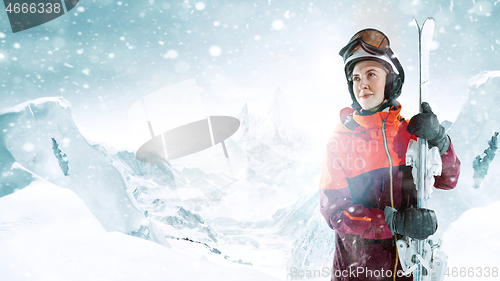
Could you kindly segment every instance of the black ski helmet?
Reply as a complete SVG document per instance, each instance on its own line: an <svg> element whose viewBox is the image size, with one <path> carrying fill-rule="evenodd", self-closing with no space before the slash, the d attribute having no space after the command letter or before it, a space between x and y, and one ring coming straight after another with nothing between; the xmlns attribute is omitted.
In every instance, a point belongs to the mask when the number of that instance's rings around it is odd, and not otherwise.
<svg viewBox="0 0 500 281"><path fill-rule="evenodd" d="M400 96L405 76L402 66L390 47L388 37L377 29L363 29L354 35L346 46L340 50L339 55L343 57L344 61L344 69L352 102L352 108L359 112L361 108L355 97L353 90L353 83L351 75L355 65L359 62L367 60L373 60L382 64L388 71L386 78L386 84L384 92L385 99L391 104Z"/></svg>

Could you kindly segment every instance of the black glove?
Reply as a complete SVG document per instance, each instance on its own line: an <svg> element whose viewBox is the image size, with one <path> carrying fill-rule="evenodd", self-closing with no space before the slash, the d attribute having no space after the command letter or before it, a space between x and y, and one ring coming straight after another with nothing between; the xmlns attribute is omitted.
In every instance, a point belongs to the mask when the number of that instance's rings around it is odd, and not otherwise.
<svg viewBox="0 0 500 281"><path fill-rule="evenodd" d="M437 229L437 219L433 210L410 207L406 209L398 211L396 209L386 206L384 211L386 224L387 223L392 234L396 233L420 240L426 239L431 235L435 233Z"/></svg>
<svg viewBox="0 0 500 281"><path fill-rule="evenodd" d="M440 125L436 115L432 111L431 107L427 102L423 102L421 106L423 112L416 115L411 118L407 127L407 131L411 134L416 136L427 140L429 144L429 147L437 146L439 150L441 155L445 153L448 149L450 145L450 141L448 137L445 133L444 127Z"/></svg>

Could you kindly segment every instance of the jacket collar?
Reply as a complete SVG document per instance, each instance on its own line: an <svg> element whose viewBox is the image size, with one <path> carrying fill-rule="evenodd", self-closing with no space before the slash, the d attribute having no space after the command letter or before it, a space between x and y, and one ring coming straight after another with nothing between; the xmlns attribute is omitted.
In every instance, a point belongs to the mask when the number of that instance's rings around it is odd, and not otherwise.
<svg viewBox="0 0 500 281"><path fill-rule="evenodd" d="M400 116L401 106L399 102L395 102L395 104L389 108L389 112L385 111L379 112L369 115L364 116L360 115L355 111L351 108L344 108L340 113L340 119L343 126L343 130L352 131L356 130L356 131L369 129L376 128L381 128L383 125L383 120L385 119L388 125L396 123L405 120Z"/></svg>

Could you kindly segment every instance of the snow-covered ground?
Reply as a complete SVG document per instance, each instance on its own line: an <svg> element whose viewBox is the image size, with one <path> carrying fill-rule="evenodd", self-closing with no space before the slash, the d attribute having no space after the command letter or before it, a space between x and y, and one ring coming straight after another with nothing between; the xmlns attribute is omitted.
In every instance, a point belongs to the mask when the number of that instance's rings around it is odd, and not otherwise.
<svg viewBox="0 0 500 281"><path fill-rule="evenodd" d="M445 280L482 280L483 277L489 280L500 280L500 276L498 271L500 267L500 240L499 242L500 224L497 217L500 212L500 201L484 207L471 209L462 214L459 219L451 224L442 237L443 243L441 249L449 255L448 265L448 269Z"/></svg>
<svg viewBox="0 0 500 281"><path fill-rule="evenodd" d="M115 231L107 232L79 197L71 190L58 187L42 179L37 179L24 189L0 198L0 268L0 279L12 281L29 280L73 281L104 280L130 281L145 280L278 280L253 269L235 264L231 267L218 265L207 260L176 252L164 246Z"/></svg>

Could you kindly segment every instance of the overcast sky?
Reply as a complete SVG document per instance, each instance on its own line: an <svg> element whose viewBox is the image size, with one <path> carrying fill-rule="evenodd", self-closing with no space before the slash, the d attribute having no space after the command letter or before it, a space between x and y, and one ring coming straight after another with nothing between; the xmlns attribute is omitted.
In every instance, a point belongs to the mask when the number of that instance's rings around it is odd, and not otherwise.
<svg viewBox="0 0 500 281"><path fill-rule="evenodd" d="M495 1L424 1L412 0L390 1L314 1L276 0L145 1L82 0L70 13L45 24L13 35L3 5L0 12L0 54L0 110L28 100L48 96L62 96L71 103L74 120L86 138L121 148L137 149L142 143L129 130L128 112L132 105L146 95L175 83L195 78L207 114L235 116L247 102L250 112L264 115L271 102L273 93L280 87L286 97L295 119L300 126L308 128L320 140L331 134L339 109L351 105L343 72L343 63L338 51L356 31L368 27L378 28L388 35L393 49L402 62L407 78L400 101L403 105L403 116L409 118L418 111L418 86L417 31L411 24L414 16L421 24L427 16L436 18L435 48L431 53L431 95L427 98L440 120L454 121L461 107L468 97L468 79L484 71L499 70L500 26L499 4Z"/></svg>

